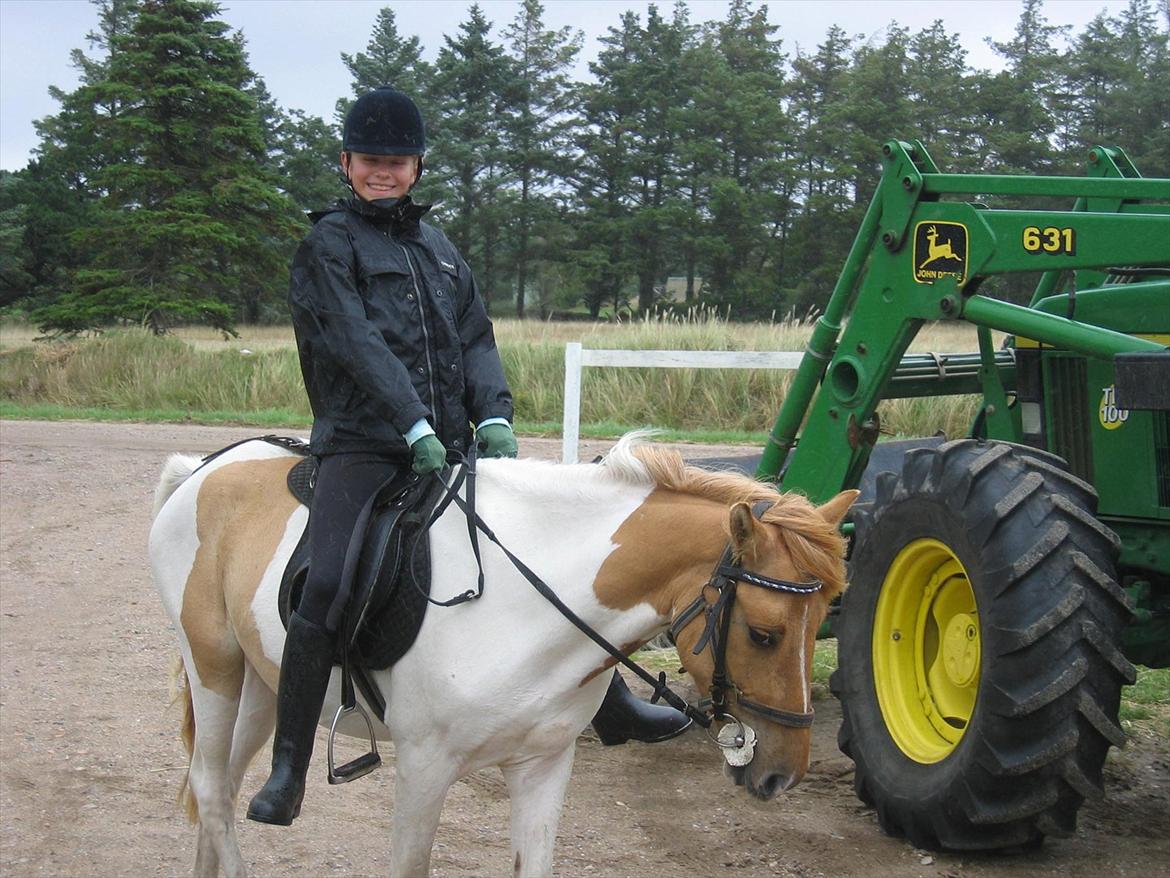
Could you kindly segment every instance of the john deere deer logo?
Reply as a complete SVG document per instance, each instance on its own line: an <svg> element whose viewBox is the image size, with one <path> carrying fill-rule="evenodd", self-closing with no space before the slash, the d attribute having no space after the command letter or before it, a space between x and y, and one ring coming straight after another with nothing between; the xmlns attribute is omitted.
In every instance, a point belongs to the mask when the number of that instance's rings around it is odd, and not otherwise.
<svg viewBox="0 0 1170 878"><path fill-rule="evenodd" d="M914 277L917 282L931 284L941 278L952 278L961 285L966 276L968 240L966 227L957 223L932 221L918 223L915 230L913 258L914 262Z"/></svg>

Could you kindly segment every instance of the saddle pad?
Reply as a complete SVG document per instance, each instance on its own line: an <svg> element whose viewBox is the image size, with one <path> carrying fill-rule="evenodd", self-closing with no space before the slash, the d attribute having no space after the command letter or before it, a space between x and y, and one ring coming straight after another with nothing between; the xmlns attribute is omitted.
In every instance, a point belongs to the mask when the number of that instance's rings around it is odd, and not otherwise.
<svg viewBox="0 0 1170 878"><path fill-rule="evenodd" d="M311 502L318 465L317 459L311 456L307 456L291 468L287 476L287 484L291 493L302 505L309 506Z"/></svg>
<svg viewBox="0 0 1170 878"><path fill-rule="evenodd" d="M413 644L427 609L430 584L429 538L423 528L443 489L437 481L407 477L405 485L399 480L383 489L375 503L359 558L342 635L349 641L349 658L353 666L377 670L391 667ZM310 561L306 529L286 565L279 594L279 615L287 628L288 617L299 603ZM312 480L310 474L304 473L297 480L311 486ZM340 663L340 637L336 659Z"/></svg>

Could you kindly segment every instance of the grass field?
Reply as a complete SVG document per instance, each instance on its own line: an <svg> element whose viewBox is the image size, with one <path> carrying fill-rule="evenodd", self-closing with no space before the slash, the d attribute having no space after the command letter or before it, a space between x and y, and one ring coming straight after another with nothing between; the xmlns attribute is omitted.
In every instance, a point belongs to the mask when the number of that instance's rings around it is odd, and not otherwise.
<svg viewBox="0 0 1170 878"><path fill-rule="evenodd" d="M290 326L242 326L236 338L205 328L186 328L161 338L141 330L123 329L93 337L34 343L35 329L20 324L0 325L0 401L7 417L35 406L44 418L59 410L83 410L116 418L303 425L311 418L301 382ZM669 436L721 442L762 442L779 409L792 373L763 370L626 369L589 367L583 375L581 418L583 435L610 436L638 426L665 429ZM494 323L502 358L516 401L518 429L547 436L559 433L563 412L564 344L575 340L592 349L802 351L812 328L805 323L737 324L706 314L688 320L662 319L618 323L562 323L500 319ZM879 412L885 431L898 435L960 434L966 431L978 404L971 396L885 402ZM912 350L946 352L975 350L975 336L968 326L929 327L917 340Z"/></svg>

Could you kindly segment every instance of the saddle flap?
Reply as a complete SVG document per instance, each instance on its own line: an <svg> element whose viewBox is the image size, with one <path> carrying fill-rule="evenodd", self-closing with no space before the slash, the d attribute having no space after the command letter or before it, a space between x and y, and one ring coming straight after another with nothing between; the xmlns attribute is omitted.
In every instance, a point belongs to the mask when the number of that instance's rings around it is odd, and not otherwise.
<svg viewBox="0 0 1170 878"><path fill-rule="evenodd" d="M352 665L379 670L392 666L413 643L425 613L430 587L430 552L424 528L441 494L442 485L435 480L424 480L411 473L386 483L375 499L350 586L350 596L339 643L348 642ZM298 604L311 559L308 552L307 527L286 565L279 594L280 617L287 627L288 617ZM300 501L309 505L315 468L303 463L293 468L302 471L294 481L290 472L289 487L295 493L294 483L308 487L309 497Z"/></svg>

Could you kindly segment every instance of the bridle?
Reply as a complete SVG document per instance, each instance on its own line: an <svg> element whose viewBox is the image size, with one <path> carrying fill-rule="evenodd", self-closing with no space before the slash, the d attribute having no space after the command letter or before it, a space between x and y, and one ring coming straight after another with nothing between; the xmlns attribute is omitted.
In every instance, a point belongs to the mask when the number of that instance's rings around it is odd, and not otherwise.
<svg viewBox="0 0 1170 878"><path fill-rule="evenodd" d="M743 569L734 556L733 547L729 543L699 596L672 620L668 629L668 637L674 644L679 633L701 614L706 615L703 631L691 654L698 655L706 648L710 647L714 667L710 689L711 716L716 720L740 722L727 711L728 692L735 693L737 705L766 719L793 728L809 728L813 723L814 711L796 712L770 706L748 699L731 679L727 669L726 655L728 636L738 583L792 594L807 595L820 591L824 584L818 580L799 582L775 579ZM753 504L752 513L759 521L772 505L771 501L763 500ZM713 602L707 602L708 589L714 590L717 596Z"/></svg>
<svg viewBox="0 0 1170 878"><path fill-rule="evenodd" d="M458 482L447 488L447 497L431 520L431 524L451 500L463 510L468 520L469 534L478 561L479 551L475 534L477 530L498 546L527 581L569 621L620 663L653 687L652 703L663 700L709 731L713 721L736 723L740 728L733 745L718 739L719 746L741 746L744 725L726 709L728 692L734 692L738 705L768 720L793 728L810 728L815 712L794 712L748 700L727 673L726 654L729 628L734 605L737 583L793 594L808 595L821 590L824 585L818 580L795 582L775 579L744 569L729 542L699 596L673 619L668 627L668 636L673 644L677 634L704 612L706 616L704 630L692 653L698 655L708 645L712 650L714 669L710 690L710 709L702 709L690 704L668 686L664 670L656 678L610 643L568 607L550 587L500 541L474 509L475 449L466 458L467 501L457 494ZM442 605L451 606L480 597L483 592L482 563L478 590L466 592ZM761 520L774 501L760 500L751 507L754 518ZM705 596L709 588L719 593L714 603L708 603ZM433 475L445 483L449 469Z"/></svg>

